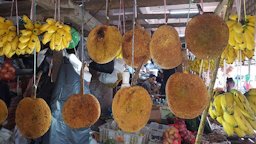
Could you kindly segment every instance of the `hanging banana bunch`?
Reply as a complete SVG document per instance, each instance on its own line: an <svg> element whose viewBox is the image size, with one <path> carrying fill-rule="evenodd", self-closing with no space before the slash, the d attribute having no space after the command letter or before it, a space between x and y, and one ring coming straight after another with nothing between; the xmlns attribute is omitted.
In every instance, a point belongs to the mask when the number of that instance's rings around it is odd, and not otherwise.
<svg viewBox="0 0 256 144"><path fill-rule="evenodd" d="M228 63L232 64L238 57L244 62L245 58L251 59L254 55L254 51L255 45L254 41L255 37L255 16L252 16L248 15L244 20L238 21L238 16L236 15L230 15L229 18L230 19L226 22L229 28L229 40L228 42L229 44L224 51L222 55L222 58L226 59ZM239 55L239 51L241 51L241 53L240 58Z"/></svg>
<svg viewBox="0 0 256 144"><path fill-rule="evenodd" d="M39 38L39 36L41 33L40 29L41 25L38 21L33 24L33 23L25 14L22 18L25 24L24 25L25 29L20 31L21 33L19 39L18 50L17 48L16 53L17 55L32 54L34 50L35 48L37 53L38 52L41 50L41 46Z"/></svg>
<svg viewBox="0 0 256 144"><path fill-rule="evenodd" d="M6 57L11 58L15 53L18 43L18 38L16 32L16 28L13 23L13 22L9 20L2 17L0 17L0 56L1 56L5 55Z"/></svg>
<svg viewBox="0 0 256 144"><path fill-rule="evenodd" d="M189 60L189 66L190 70L191 70L196 73L199 74L200 72L200 70L202 59L195 58L194 60ZM210 71L213 71L215 64L214 60L212 59L210 60L203 60L202 68L202 72L207 72L210 67ZM220 65L220 67L223 67L223 60L221 60Z"/></svg>
<svg viewBox="0 0 256 144"><path fill-rule="evenodd" d="M222 125L224 130L227 134L228 136L232 136L236 134L236 135L240 137L251 136L255 134L254 131L256 129L256 125L255 112L251 104L254 99L255 99L252 95L250 101L248 101L246 97L240 92L236 90L232 90L232 91L227 93L216 95L210 103L209 114L211 118L215 119Z"/></svg>
<svg viewBox="0 0 256 144"><path fill-rule="evenodd" d="M45 32L43 36L42 43L44 44L48 44L46 43L50 42L50 46L51 50L54 50L59 51L64 49L68 47L72 39L71 33L71 29L70 26L64 24L51 18L48 18L45 24L43 24L40 30L43 32Z"/></svg>

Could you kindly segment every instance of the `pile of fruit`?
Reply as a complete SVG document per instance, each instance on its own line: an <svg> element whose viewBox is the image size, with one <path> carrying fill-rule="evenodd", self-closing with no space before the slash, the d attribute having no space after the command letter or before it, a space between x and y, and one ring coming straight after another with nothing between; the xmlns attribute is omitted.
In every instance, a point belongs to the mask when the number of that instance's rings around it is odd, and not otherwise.
<svg viewBox="0 0 256 144"><path fill-rule="evenodd" d="M10 62L4 62L2 66L0 68L0 79L3 80L7 81L12 80L15 78L16 71L15 69Z"/></svg>
<svg viewBox="0 0 256 144"><path fill-rule="evenodd" d="M174 124L170 125L172 126L179 130L179 133L181 137L183 143L192 144L196 143L195 142L195 137L193 133L194 132L189 131L187 128L184 120L176 118L174 121Z"/></svg>
<svg viewBox="0 0 256 144"><path fill-rule="evenodd" d="M251 107L254 112L255 116L256 114L256 88L253 88L251 89L245 94Z"/></svg>
<svg viewBox="0 0 256 144"><path fill-rule="evenodd" d="M251 59L253 57L254 53L255 43L254 41L255 35L254 36L255 30L255 16L251 16L249 15L245 17L246 18L239 21L238 20L238 16L236 15L230 15L229 18L230 19L226 22L229 28L229 37L228 46L227 46L222 54L222 58L226 60L228 64L232 64L236 59L243 61L245 60L245 58ZM239 51L241 51L241 54L239 54Z"/></svg>
<svg viewBox="0 0 256 144"><path fill-rule="evenodd" d="M32 54L35 49L38 53L41 49L41 44L39 36L43 33L44 33L42 41L43 44L47 44L49 41L50 47L53 50L59 51L69 47L70 42L72 41L71 28L71 27L53 19L49 18L47 19L45 24L41 25L40 22L37 21L33 23L28 17L24 15L22 19L24 23L24 27L25 29L20 30L20 34L18 37L16 26L14 26L13 22L9 20L2 17L0 17L0 56L5 56L9 58L11 58L14 54L21 55L28 54Z"/></svg>
<svg viewBox="0 0 256 144"><path fill-rule="evenodd" d="M250 105L249 101L247 99L242 93L236 90L231 90L231 92L228 92L223 94L215 95L213 99L210 104L209 113L211 117L212 118L217 120L223 127L228 136L232 136L235 134L240 137L248 136L252 136L254 133L254 129L256 129L256 124L255 113ZM253 99L253 97L250 98Z"/></svg>
<svg viewBox="0 0 256 144"><path fill-rule="evenodd" d="M49 42L50 42L50 48L53 50L59 51L65 49L63 48L67 48L72 39L71 33L71 29L70 26L66 25L51 18L48 18L46 21L46 23L42 25L43 26L39 29L45 34L43 36L42 43L45 44Z"/></svg>
<svg viewBox="0 0 256 144"><path fill-rule="evenodd" d="M35 48L37 53L38 52L41 50L41 46L39 38L39 36L41 33L40 29L41 25L40 22L35 22L33 25L33 23L28 17L24 15L22 18L22 19L24 22L25 23L24 26L26 29L20 31L21 33L21 34L19 38L18 50L17 48L16 53L17 55L26 54L32 54Z"/></svg>
<svg viewBox="0 0 256 144"><path fill-rule="evenodd" d="M171 127L167 129L163 134L163 144L181 144L181 137L179 133L179 130L174 127Z"/></svg>
<svg viewBox="0 0 256 144"><path fill-rule="evenodd" d="M12 57L15 53L18 43L18 38L16 32L16 28L13 23L13 22L2 17L0 17L0 56L2 56L4 55L9 58Z"/></svg>

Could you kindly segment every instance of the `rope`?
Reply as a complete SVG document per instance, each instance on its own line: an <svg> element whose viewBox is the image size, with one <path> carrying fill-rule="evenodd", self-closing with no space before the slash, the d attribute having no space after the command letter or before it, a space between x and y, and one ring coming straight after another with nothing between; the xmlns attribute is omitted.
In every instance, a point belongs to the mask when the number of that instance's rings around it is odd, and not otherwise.
<svg viewBox="0 0 256 144"><path fill-rule="evenodd" d="M166 0L164 0L164 12L165 24L169 23L168 22L166 11Z"/></svg>
<svg viewBox="0 0 256 144"><path fill-rule="evenodd" d="M202 71L203 67L203 64L204 60L202 58L200 65L199 73L199 77L201 77L202 73L203 69Z"/></svg>
<svg viewBox="0 0 256 144"><path fill-rule="evenodd" d="M11 8L11 12L10 16L12 19L13 13L14 1L15 0L12 0Z"/></svg>
<svg viewBox="0 0 256 144"><path fill-rule="evenodd" d="M57 0L54 0L54 18L56 21L57 17Z"/></svg>
<svg viewBox="0 0 256 144"><path fill-rule="evenodd" d="M82 13L82 21L81 26L82 30L81 31L82 35L81 44L81 54L82 52L81 57L82 66L81 69L81 74L80 72L81 76L81 93L84 94L84 65L85 67L84 60L84 12L83 12ZM82 11L83 11L84 6L84 0L82 0L81 12Z"/></svg>
<svg viewBox="0 0 256 144"><path fill-rule="evenodd" d="M106 23L108 26L109 22L109 18L110 20L109 15L109 0L106 0Z"/></svg>
<svg viewBox="0 0 256 144"><path fill-rule="evenodd" d="M137 0L134 0L134 9L133 22L133 26L132 24L133 29L132 42L132 64L131 65L133 69L134 66L134 50L135 36L135 27L137 15ZM132 79L134 76L135 75L132 75Z"/></svg>
<svg viewBox="0 0 256 144"><path fill-rule="evenodd" d="M19 20L18 9L18 5L17 0L15 2L16 16L16 23L17 27L16 31L18 32L16 32L18 36L19 34ZM14 1L15 0L13 0L13 1Z"/></svg>
<svg viewBox="0 0 256 144"><path fill-rule="evenodd" d="M121 0L122 2L123 16L123 35L125 32L125 5L123 0Z"/></svg>
<svg viewBox="0 0 256 144"><path fill-rule="evenodd" d="M244 10L244 15L245 21L247 17L246 12L246 4L245 0L243 0Z"/></svg>
<svg viewBox="0 0 256 144"><path fill-rule="evenodd" d="M123 1L119 0L119 9L118 22L118 29L122 34L122 30L120 29L122 29L121 24L121 12L122 2Z"/></svg>
<svg viewBox="0 0 256 144"><path fill-rule="evenodd" d="M58 8L58 21L60 21L60 0L58 0L58 6L57 4Z"/></svg>

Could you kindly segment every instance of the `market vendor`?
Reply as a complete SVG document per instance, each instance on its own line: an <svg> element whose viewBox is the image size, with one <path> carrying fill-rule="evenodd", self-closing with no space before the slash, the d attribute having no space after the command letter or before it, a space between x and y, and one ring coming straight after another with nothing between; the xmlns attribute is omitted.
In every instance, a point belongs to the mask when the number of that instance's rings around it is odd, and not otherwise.
<svg viewBox="0 0 256 144"><path fill-rule="evenodd" d="M142 83L142 87L144 87L148 92L148 93L152 95L155 94L159 93L159 89L156 82L156 76L152 74L150 74L148 79Z"/></svg>
<svg viewBox="0 0 256 144"><path fill-rule="evenodd" d="M227 92L229 92L234 88L235 84L235 83L233 79L234 78L227 78L226 84Z"/></svg>

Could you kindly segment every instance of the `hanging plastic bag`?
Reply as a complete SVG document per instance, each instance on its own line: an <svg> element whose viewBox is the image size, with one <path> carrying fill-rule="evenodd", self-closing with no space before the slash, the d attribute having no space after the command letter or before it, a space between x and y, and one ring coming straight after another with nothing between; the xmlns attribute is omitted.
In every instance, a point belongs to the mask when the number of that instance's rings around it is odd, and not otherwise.
<svg viewBox="0 0 256 144"><path fill-rule="evenodd" d="M68 49L72 49L76 47L78 44L80 40L80 35L77 30L72 27L71 30L72 39L68 47Z"/></svg>

